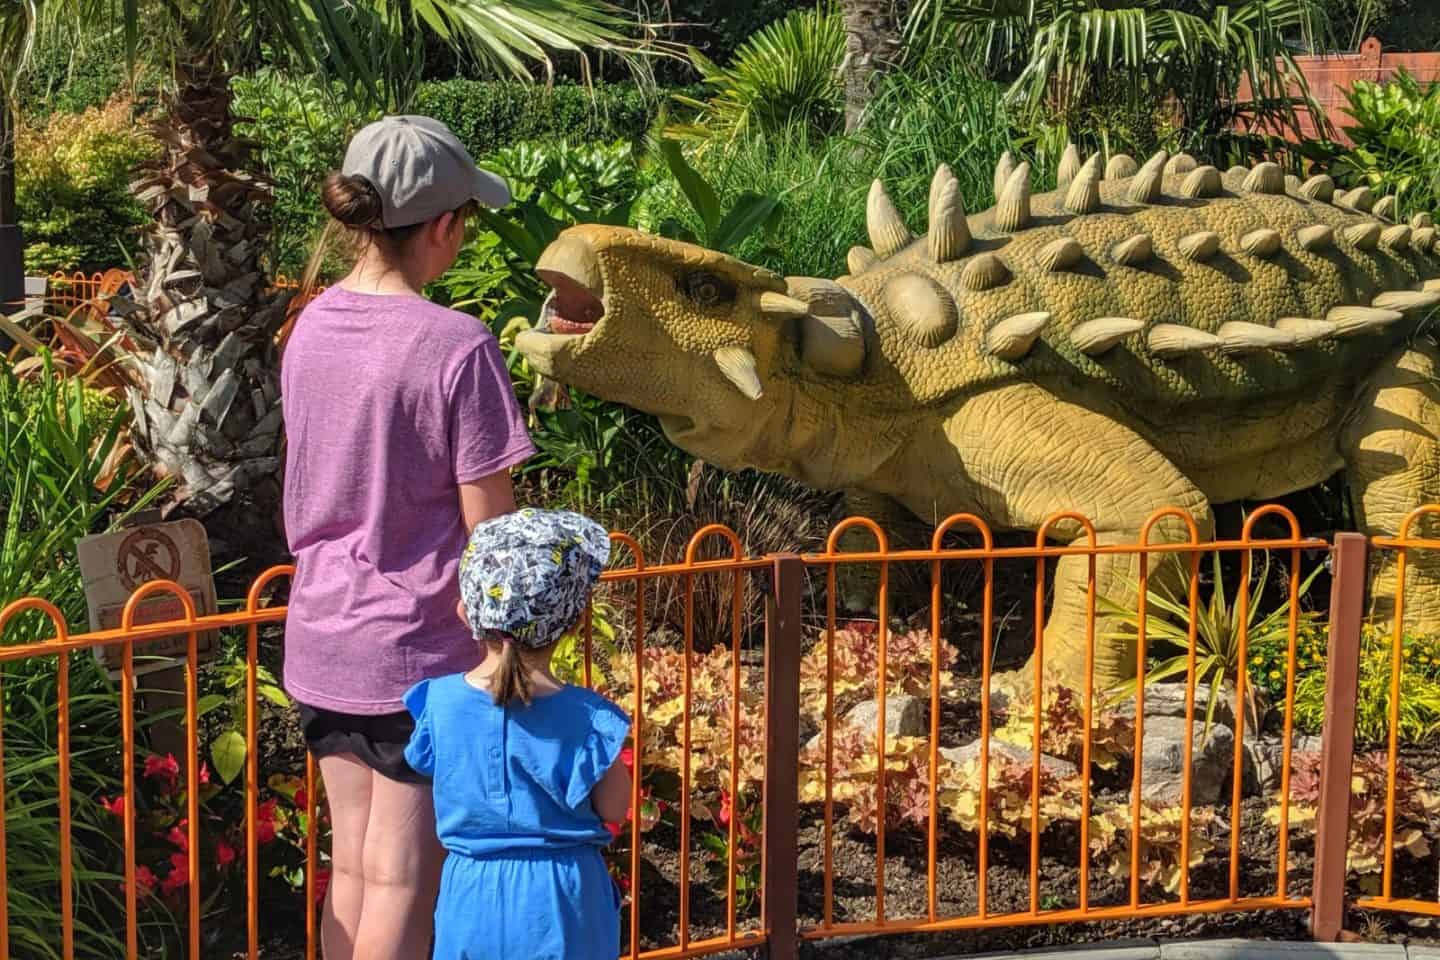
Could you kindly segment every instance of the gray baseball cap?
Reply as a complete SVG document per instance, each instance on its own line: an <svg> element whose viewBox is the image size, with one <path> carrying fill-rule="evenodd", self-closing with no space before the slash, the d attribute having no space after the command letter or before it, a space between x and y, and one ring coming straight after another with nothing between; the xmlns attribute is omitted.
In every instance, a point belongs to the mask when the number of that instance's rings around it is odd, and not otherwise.
<svg viewBox="0 0 1440 960"><path fill-rule="evenodd" d="M478 168L458 138L442 123L426 116L387 116L362 128L350 141L341 170L343 175L364 177L374 185L382 201L382 225L388 229L423 223L463 206L472 199L490 208L502 207L511 201L510 191L502 178Z"/></svg>

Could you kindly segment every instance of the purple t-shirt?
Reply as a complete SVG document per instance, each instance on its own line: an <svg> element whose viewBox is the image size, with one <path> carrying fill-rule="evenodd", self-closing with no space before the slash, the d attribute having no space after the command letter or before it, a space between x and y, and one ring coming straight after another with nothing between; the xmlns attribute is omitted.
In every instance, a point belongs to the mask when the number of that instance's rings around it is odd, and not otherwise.
<svg viewBox="0 0 1440 960"><path fill-rule="evenodd" d="M478 658L475 642L457 615L457 566L466 538L456 486L508 469L534 453L497 341L481 321L414 296L357 294L335 285L305 307L284 350L282 384L287 441L284 505L287 538L297 564L286 625L284 685L295 699L312 707L368 716L404 710L402 696L415 682L471 668Z"/></svg>

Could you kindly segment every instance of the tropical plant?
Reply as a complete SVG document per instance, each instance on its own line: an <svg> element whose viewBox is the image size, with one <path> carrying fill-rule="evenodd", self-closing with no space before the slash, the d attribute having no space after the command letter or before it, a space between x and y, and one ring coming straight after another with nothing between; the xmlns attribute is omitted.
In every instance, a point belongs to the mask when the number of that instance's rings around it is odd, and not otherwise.
<svg viewBox="0 0 1440 960"><path fill-rule="evenodd" d="M1345 112L1354 119L1356 124L1344 127L1354 146L1340 154L1334 166L1337 175L1348 184L1367 186L1377 195L1395 194L1402 214L1434 210L1440 203L1440 83L1421 84L1413 75L1402 69L1383 84L1359 79L1344 91L1348 102Z"/></svg>
<svg viewBox="0 0 1440 960"><path fill-rule="evenodd" d="M1152 667L1142 680L1148 685L1189 674L1190 632L1195 631L1195 684L1198 692L1207 686L1204 735L1208 735L1227 682L1233 682L1247 666L1242 660L1240 642L1243 629L1247 645L1271 646L1289 639L1291 614L1291 599L1261 616L1261 597L1269 578L1269 555L1265 552L1259 572L1248 585L1247 614L1242 622L1238 592L1234 600L1226 600L1219 553L1213 554L1213 583L1208 602L1197 604L1193 622L1187 600L1154 586L1147 590L1144 621L1147 642L1159 642L1177 652ZM1138 610L1107 597L1096 597L1099 606L1122 627L1104 634L1105 640L1133 640L1142 622ZM1246 683L1245 702L1252 729L1258 728L1263 710L1263 686ZM1135 695L1136 679L1118 685L1111 695L1116 698ZM1297 598L1304 595L1323 568L1318 566L1298 587ZM1295 611L1297 629L1310 626L1315 616L1307 611Z"/></svg>
<svg viewBox="0 0 1440 960"><path fill-rule="evenodd" d="M699 112L693 123L673 126L669 133L707 141L736 139L757 131L773 133L794 125L821 137L835 132L843 122L843 96L838 69L845 52L845 25L833 3L827 0L813 9L794 10L783 18L760 29L742 44L725 66L719 66L693 48L688 55L710 92L706 100L680 95L674 98Z"/></svg>
<svg viewBox="0 0 1440 960"><path fill-rule="evenodd" d="M1315 107L1288 41L1295 36L1313 50L1327 38L1330 24L1320 0L1242 0L1238 3L1198 0L1177 4L1164 0L1043 0L1024 4L1005 0L920 0L912 5L906 30L911 44L939 45L954 42L972 62L987 64L994 74L1014 76L1008 99L1034 117L1068 113L1078 104L1093 100L1098 81L1117 74L1128 78L1125 90L1130 103L1159 102L1173 97L1178 146L1219 159L1253 151L1267 142L1236 133L1235 126L1272 135L1299 131L1297 107ZM1323 125L1323 114L1317 107L1313 114Z"/></svg>
<svg viewBox="0 0 1440 960"><path fill-rule="evenodd" d="M665 236L703 245L719 252L731 252L752 234L772 232L784 213L779 198L748 191L740 192L727 209L722 206L713 185L686 160L681 144L674 139L664 139L660 145L661 154L673 177L690 206L691 217L688 223L676 218L661 220L658 230ZM698 230L691 227L698 219Z"/></svg>

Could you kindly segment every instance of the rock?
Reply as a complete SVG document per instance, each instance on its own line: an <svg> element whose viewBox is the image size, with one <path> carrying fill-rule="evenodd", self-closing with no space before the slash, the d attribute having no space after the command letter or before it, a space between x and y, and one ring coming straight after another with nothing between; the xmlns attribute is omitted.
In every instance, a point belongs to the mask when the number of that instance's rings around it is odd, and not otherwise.
<svg viewBox="0 0 1440 960"><path fill-rule="evenodd" d="M1166 682L1147 685L1144 692L1144 706L1148 724L1149 718L1160 717L1185 718L1186 684ZM1219 701L1216 703L1213 722L1234 729L1235 690L1233 685L1227 682L1222 685ZM1203 726L1212 688L1209 684L1197 684L1195 692L1195 715L1198 727ZM1112 710L1122 715L1134 716L1133 697L1116 703ZM1246 716L1246 727L1251 726L1251 718Z"/></svg>
<svg viewBox="0 0 1440 960"><path fill-rule="evenodd" d="M992 736L990 742L990 758L1002 756L1010 760L1029 766L1033 758L1032 751ZM959 766L977 759L980 755L980 742L978 738L970 743L959 747L946 748L940 749L940 754L953 764ZM1042 754L1041 761L1041 768L1059 779L1077 775L1077 766L1066 760Z"/></svg>
<svg viewBox="0 0 1440 960"><path fill-rule="evenodd" d="M1259 795L1271 793L1279 788L1283 762L1283 738L1273 735L1255 738L1247 731L1242 747L1244 754L1244 774L1243 789L1247 795ZM1298 734L1293 737L1292 752L1292 773L1295 757L1302 753L1320 751L1321 737L1312 735Z"/></svg>
<svg viewBox="0 0 1440 960"><path fill-rule="evenodd" d="M927 736L929 732L929 700L904 694L895 694L886 698L886 711L885 724L887 737L908 737ZM848 712L837 726L837 730L853 727L860 728L873 735L877 729L878 700L860 702ZM807 744L807 748L824 747L820 732L816 732Z"/></svg>
<svg viewBox="0 0 1440 960"><path fill-rule="evenodd" d="M1143 759L1142 794L1146 800L1166 805L1181 803L1183 791L1185 717L1162 716L1146 717L1142 755ZM1203 718L1197 718L1193 728L1192 753L1191 803L1195 806L1213 804L1218 800L1225 780L1233 766L1234 735L1230 727L1217 723L1211 724L1207 738Z"/></svg>

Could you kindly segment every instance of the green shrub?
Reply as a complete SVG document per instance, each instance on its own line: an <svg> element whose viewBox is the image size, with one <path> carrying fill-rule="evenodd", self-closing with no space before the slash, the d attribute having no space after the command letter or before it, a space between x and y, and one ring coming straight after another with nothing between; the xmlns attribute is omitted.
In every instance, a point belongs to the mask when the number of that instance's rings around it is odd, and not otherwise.
<svg viewBox="0 0 1440 960"><path fill-rule="evenodd" d="M92 108L78 114L54 114L44 125L20 129L16 145L17 201L27 243L25 254L27 271L38 274L58 270L98 271L127 263L134 228L146 221L146 214L127 191L137 164L158 152L157 144L136 125L128 103L115 99L102 108Z"/></svg>
<svg viewBox="0 0 1440 960"><path fill-rule="evenodd" d="M597 84L591 89L571 84L558 84L551 89L512 81L481 81L458 79L421 85L411 111L436 118L451 128L476 158L522 141L639 141L657 116L658 100L629 84Z"/></svg>
<svg viewBox="0 0 1440 960"><path fill-rule="evenodd" d="M234 113L246 120L237 124L237 133L259 143L258 160L275 185L275 201L272 207L271 270L299 276L327 218L320 197L324 177L339 166L350 135L378 114L365 112L336 86L328 87L314 78L289 76L267 67L249 76L233 78Z"/></svg>
<svg viewBox="0 0 1440 960"><path fill-rule="evenodd" d="M1404 634L1402 638L1402 663L1399 706L1399 738L1402 743L1417 743L1427 739L1440 729L1440 637ZM1392 665L1393 635L1390 628L1366 625L1362 630L1355 734L1359 744L1378 744L1388 741ZM1295 727L1305 733L1320 734L1324 719L1326 670L1312 658L1304 673L1296 679Z"/></svg>
<svg viewBox="0 0 1440 960"><path fill-rule="evenodd" d="M21 77L18 93L20 115L31 122L46 118L53 113L78 113L101 107L127 87L123 34L110 23L75 24L62 17L40 29L25 75ZM142 71L141 86L149 79Z"/></svg>
<svg viewBox="0 0 1440 960"><path fill-rule="evenodd" d="M1342 180L1351 185L1366 185L1378 195L1396 194L1404 217L1420 211L1434 211L1440 204L1440 84L1423 85L1403 69L1385 84L1357 80L1346 92L1348 104L1345 112L1357 122L1344 128L1355 145L1341 155L1334 169Z"/></svg>

